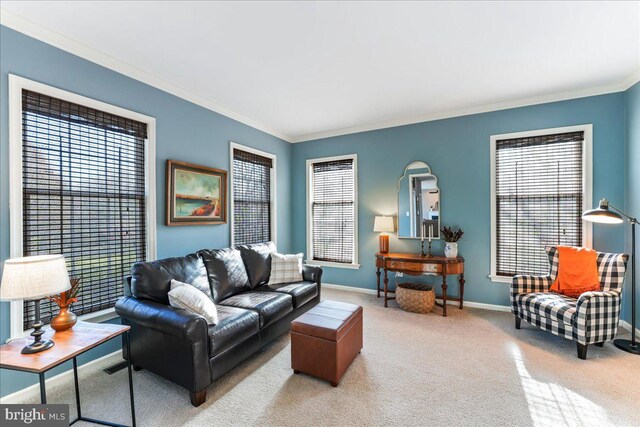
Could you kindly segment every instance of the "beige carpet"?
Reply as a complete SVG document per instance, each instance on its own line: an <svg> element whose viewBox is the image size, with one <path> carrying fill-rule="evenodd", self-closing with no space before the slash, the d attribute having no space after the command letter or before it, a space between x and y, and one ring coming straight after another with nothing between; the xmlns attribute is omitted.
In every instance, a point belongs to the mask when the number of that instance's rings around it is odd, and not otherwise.
<svg viewBox="0 0 640 427"><path fill-rule="evenodd" d="M210 386L206 403L197 409L190 405L186 390L145 371L134 372L138 426L315 425L506 425L510 426L547 425L640 425L640 358L623 352L608 343L602 348L590 346L587 361L577 360L575 343L523 324L523 330L515 331L511 314L475 309L459 310L451 306L447 319L435 314L421 315L403 312L393 303L386 310L375 296L334 290L324 290L323 298L351 302L364 306L364 348L336 389L325 382L303 375L294 375L290 368L289 336L285 335L269 347ZM94 369L81 375L83 411L86 416L130 423L126 369L110 376ZM49 402L73 402L73 386L71 381L49 389Z"/></svg>

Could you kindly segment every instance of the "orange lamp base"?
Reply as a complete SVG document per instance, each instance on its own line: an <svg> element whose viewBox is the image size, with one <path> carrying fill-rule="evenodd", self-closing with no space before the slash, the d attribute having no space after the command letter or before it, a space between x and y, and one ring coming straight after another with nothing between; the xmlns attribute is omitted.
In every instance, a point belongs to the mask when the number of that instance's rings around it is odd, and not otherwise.
<svg viewBox="0 0 640 427"><path fill-rule="evenodd" d="M389 251L389 235L387 234L380 234L379 239L379 252L382 253L388 253Z"/></svg>

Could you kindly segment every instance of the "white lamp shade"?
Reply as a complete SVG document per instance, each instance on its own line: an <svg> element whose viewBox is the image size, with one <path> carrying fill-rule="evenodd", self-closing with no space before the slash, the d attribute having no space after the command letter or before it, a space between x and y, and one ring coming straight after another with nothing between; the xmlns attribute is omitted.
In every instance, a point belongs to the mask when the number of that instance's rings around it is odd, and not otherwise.
<svg viewBox="0 0 640 427"><path fill-rule="evenodd" d="M374 232L395 232L395 227L394 220L393 216L375 216L374 223Z"/></svg>
<svg viewBox="0 0 640 427"><path fill-rule="evenodd" d="M70 289L70 281L64 257L60 255L43 255L9 259L5 261L0 288L0 300L33 300L55 295Z"/></svg>

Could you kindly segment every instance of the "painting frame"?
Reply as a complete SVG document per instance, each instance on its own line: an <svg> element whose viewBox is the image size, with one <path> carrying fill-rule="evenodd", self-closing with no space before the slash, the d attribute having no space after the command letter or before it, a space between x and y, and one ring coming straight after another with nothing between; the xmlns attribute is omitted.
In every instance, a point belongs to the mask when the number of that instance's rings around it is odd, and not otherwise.
<svg viewBox="0 0 640 427"><path fill-rule="evenodd" d="M175 160L166 160L166 226L227 224L227 171ZM217 182L217 194L215 190Z"/></svg>

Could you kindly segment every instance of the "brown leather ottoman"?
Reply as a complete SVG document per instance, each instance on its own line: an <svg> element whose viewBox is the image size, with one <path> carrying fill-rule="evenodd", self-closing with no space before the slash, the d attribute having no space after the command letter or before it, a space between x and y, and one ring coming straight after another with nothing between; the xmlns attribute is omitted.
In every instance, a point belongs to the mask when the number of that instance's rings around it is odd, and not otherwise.
<svg viewBox="0 0 640 427"><path fill-rule="evenodd" d="M291 362L294 373L303 373L327 380L336 388L341 378L363 346L363 308L353 304L331 301L323 301L291 323Z"/></svg>

